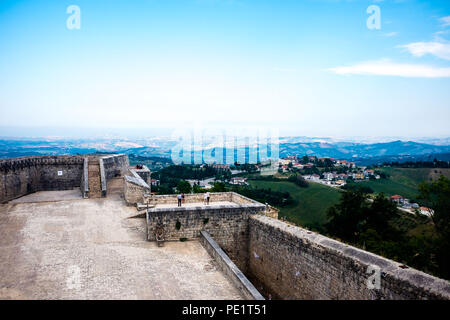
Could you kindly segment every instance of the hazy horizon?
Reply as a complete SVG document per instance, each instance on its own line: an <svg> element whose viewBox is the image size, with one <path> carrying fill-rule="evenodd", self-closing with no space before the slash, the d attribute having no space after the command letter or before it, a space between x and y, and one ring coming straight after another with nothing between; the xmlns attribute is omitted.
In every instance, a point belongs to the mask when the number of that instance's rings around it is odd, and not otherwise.
<svg viewBox="0 0 450 320"><path fill-rule="evenodd" d="M99 128L67 127L4 127L0 126L0 139L67 139L71 140L82 139L118 139L131 140L163 138L170 138L177 130L173 128ZM347 142L372 143L380 143L400 140L434 144L432 141L450 145L450 135L436 136L390 136L386 135L372 136L349 136L327 135L308 135L289 133L280 129L279 137L284 139L289 138L300 138L320 140L321 139L328 139L336 142L340 141ZM192 128L188 126L184 129L190 130ZM204 132L208 134L208 127ZM240 136L238 131L235 136ZM219 130L224 128L226 127L220 127ZM215 134L213 132L209 131L209 133Z"/></svg>

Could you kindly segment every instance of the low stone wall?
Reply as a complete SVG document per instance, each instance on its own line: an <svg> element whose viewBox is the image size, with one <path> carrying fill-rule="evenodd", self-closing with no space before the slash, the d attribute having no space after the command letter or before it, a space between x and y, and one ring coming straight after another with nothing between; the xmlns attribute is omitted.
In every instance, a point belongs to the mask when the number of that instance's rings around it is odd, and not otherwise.
<svg viewBox="0 0 450 320"><path fill-rule="evenodd" d="M256 204L260 205L259 203L253 200L236 193L232 192L219 192L215 193L210 193L210 202L219 202L223 201L232 202L239 204ZM151 197L152 198L148 200L150 205L164 204L177 204L177 195L156 195ZM195 194L185 194L185 203L200 203L204 202L204 193L199 193Z"/></svg>
<svg viewBox="0 0 450 320"><path fill-rule="evenodd" d="M450 286L449 282L410 268L404 269L398 263L298 227L292 226L278 220L259 215L252 215L249 220L249 247L248 276L256 283L264 287L264 292L270 293L274 298L291 299L365 299L369 300L378 299L450 299ZM380 289L370 289L368 285L369 273L370 268L380 270Z"/></svg>
<svg viewBox="0 0 450 320"><path fill-rule="evenodd" d="M5 202L25 195L33 192L51 190L69 190L80 186L82 176L84 159L79 156L41 156L39 157L28 157L0 160L0 202Z"/></svg>
<svg viewBox="0 0 450 320"><path fill-rule="evenodd" d="M254 204L242 205L238 207L223 205L212 205L208 206L188 207L156 208L149 209L147 213L147 236L149 241L155 241L155 229L159 222L163 224L165 235L165 239L178 241L183 238L190 239L199 239L201 231L207 231L211 236L237 265L241 270L245 271L247 267L248 249L248 220L250 215L264 212L265 206L260 204ZM228 195L224 193L217 195L224 198Z"/></svg>
<svg viewBox="0 0 450 320"><path fill-rule="evenodd" d="M211 237L206 231L201 231L201 236L200 240L203 246L206 250L214 259L225 274L235 286L243 295L247 300L265 300L264 298L257 290L253 285L245 276Z"/></svg>
<svg viewBox="0 0 450 320"><path fill-rule="evenodd" d="M100 158L99 161L99 169L100 181L101 197L106 197L107 195L107 177L105 171L104 163L102 158ZM115 174L114 176L116 176Z"/></svg>
<svg viewBox="0 0 450 320"><path fill-rule="evenodd" d="M264 214L269 217L274 219L278 219L279 215L279 210L276 208L272 206L268 205L266 205L266 209Z"/></svg>
<svg viewBox="0 0 450 320"><path fill-rule="evenodd" d="M111 179L112 178L116 177L123 176L127 173L129 166L129 160L127 155L123 154L118 154L116 155L110 155L102 157L101 158L105 172L106 181Z"/></svg>
<svg viewBox="0 0 450 320"><path fill-rule="evenodd" d="M134 168L132 170L138 174L141 178L144 181L149 185L151 185L151 172L147 166L143 165L143 167L142 169L138 169Z"/></svg>
<svg viewBox="0 0 450 320"><path fill-rule="evenodd" d="M239 194L234 192L231 192L231 199L230 201L235 203L242 204L260 204L260 203L254 200Z"/></svg>
<svg viewBox="0 0 450 320"><path fill-rule="evenodd" d="M135 177L136 176L124 176L124 197L127 205L135 205L139 203L143 202L143 198L144 194L150 193L151 189L139 176Z"/></svg>
<svg viewBox="0 0 450 320"><path fill-rule="evenodd" d="M89 199L89 161L88 157L85 157L83 163L83 170L80 187L83 198L87 199L88 197Z"/></svg>
<svg viewBox="0 0 450 320"><path fill-rule="evenodd" d="M129 160L127 155L123 154L111 155L104 156L99 158L100 175L101 189L101 193L102 197L107 197L107 184L110 179L117 177L123 176L127 173L129 166Z"/></svg>

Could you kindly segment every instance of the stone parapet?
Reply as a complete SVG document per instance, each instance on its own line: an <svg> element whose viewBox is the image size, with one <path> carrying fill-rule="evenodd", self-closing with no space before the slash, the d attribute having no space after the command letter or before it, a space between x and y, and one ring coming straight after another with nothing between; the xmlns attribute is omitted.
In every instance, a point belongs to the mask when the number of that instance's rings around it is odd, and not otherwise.
<svg viewBox="0 0 450 320"><path fill-rule="evenodd" d="M364 300L387 299L391 300L416 299L450 299L450 283L417 270L402 265L396 262L357 248L353 247L318 234L262 215L252 215L249 219L249 252L248 271L251 279L255 279L269 292L275 297L286 299L315 299Z"/></svg>
<svg viewBox="0 0 450 320"><path fill-rule="evenodd" d="M201 236L200 240L203 246L206 250L214 259L225 274L235 286L243 295L247 300L265 300L264 298L247 278L231 260L220 247L211 237L206 231L201 231Z"/></svg>

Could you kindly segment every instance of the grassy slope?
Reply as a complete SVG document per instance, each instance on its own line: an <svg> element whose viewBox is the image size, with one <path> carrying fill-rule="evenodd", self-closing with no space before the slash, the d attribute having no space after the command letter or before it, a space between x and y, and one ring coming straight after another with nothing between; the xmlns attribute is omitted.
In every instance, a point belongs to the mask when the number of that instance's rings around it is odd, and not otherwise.
<svg viewBox="0 0 450 320"><path fill-rule="evenodd" d="M290 193L291 197L295 200L295 204L281 208L280 213L280 217L286 217L288 220L301 225L319 230L326 219L326 211L329 207L338 202L341 193L335 189L312 182L308 188L301 188L294 184L289 182L255 181L249 181L252 187L268 189L270 188L275 191L286 191Z"/></svg>
<svg viewBox="0 0 450 320"><path fill-rule="evenodd" d="M374 181L361 182L360 185L365 185L371 187L376 193L383 192L388 196L398 194L411 199L416 199L418 191L418 186L421 182L435 180L442 174L450 178L450 170L448 169L413 168L383 168L382 171L389 175L389 179L382 179Z"/></svg>

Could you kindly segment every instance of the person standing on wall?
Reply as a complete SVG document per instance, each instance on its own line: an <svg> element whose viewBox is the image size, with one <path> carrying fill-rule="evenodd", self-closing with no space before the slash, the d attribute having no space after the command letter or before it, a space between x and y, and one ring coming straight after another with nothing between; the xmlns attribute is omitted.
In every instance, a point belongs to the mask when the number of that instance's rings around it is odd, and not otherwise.
<svg viewBox="0 0 450 320"><path fill-rule="evenodd" d="M207 201L207 205L209 205L210 199L210 193L208 192L206 193L207 199L206 197Z"/></svg>
<svg viewBox="0 0 450 320"><path fill-rule="evenodd" d="M180 194L179 193L177 197L178 203L178 207L181 207L182 199L182 195Z"/></svg>
<svg viewBox="0 0 450 320"><path fill-rule="evenodd" d="M208 197L208 193L204 193L204 205L208 204L207 203Z"/></svg>

